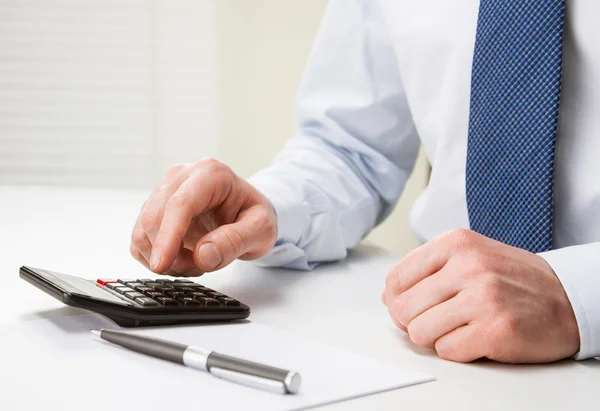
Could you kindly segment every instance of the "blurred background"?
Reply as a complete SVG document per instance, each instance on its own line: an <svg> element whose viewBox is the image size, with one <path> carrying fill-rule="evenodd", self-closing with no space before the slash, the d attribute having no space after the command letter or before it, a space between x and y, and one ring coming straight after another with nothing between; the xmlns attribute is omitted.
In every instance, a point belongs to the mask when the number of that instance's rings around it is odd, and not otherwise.
<svg viewBox="0 0 600 411"><path fill-rule="evenodd" d="M241 176L247 177L268 164L294 132L293 114L295 94L327 1L320 0L0 0L0 184L48 185L150 189L173 163L194 162L205 157L214 157L228 164ZM428 170L422 154L403 196L392 216L369 236L370 240L396 253L404 253L418 245L408 226L408 214L411 204L425 186Z"/></svg>

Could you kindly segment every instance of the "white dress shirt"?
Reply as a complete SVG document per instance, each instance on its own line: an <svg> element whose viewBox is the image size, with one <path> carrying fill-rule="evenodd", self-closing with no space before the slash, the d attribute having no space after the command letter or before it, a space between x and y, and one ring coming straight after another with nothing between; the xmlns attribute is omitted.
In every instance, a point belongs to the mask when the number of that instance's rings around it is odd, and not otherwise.
<svg viewBox="0 0 600 411"><path fill-rule="evenodd" d="M396 203L413 168L420 143L433 167L429 185L411 209L410 221L415 234L424 242L448 230L469 227L465 190L465 171L468 131L471 71L479 5L477 0L330 0L299 91L297 106L298 132L272 164L249 180L270 199L278 216L279 240L273 251L261 260L263 264L308 269L318 262L342 259L377 224L383 221ZM567 0L564 52L564 71L555 164L553 250L542 254L558 275L572 304L579 325L581 344L578 359L600 356L600 28L596 21L600 13L600 1Z"/></svg>

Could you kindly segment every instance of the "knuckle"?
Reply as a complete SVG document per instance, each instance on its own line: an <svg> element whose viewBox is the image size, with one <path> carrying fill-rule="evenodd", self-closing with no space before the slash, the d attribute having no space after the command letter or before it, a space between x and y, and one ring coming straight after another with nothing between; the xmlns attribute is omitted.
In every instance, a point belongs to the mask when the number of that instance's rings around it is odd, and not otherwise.
<svg viewBox="0 0 600 411"><path fill-rule="evenodd" d="M421 326L419 322L415 320L408 324L407 329L408 334L412 342L420 346L427 346L431 344L430 339L425 329Z"/></svg>
<svg viewBox="0 0 600 411"><path fill-rule="evenodd" d="M398 275L394 267L391 268L386 275L385 281L386 289L393 290L396 282L397 282L397 279Z"/></svg>
<svg viewBox="0 0 600 411"><path fill-rule="evenodd" d="M442 241L447 242L453 244L457 248L464 248L472 245L476 236L474 232L468 229L462 228L457 228L459 229L454 229L442 235Z"/></svg>
<svg viewBox="0 0 600 411"><path fill-rule="evenodd" d="M386 276L386 288L395 294L400 293L402 285L399 267L400 263L396 263L390 270Z"/></svg>
<svg viewBox="0 0 600 411"><path fill-rule="evenodd" d="M444 343L442 340L438 340L435 344L435 349L437 353L437 354L441 359L450 361L454 360L455 357L456 359L455 353L455 349L452 345Z"/></svg>
<svg viewBox="0 0 600 411"><path fill-rule="evenodd" d="M204 158L197 163L197 167L203 169L207 170L212 173L223 172L230 171L229 167L217 160L213 158Z"/></svg>
<svg viewBox="0 0 600 411"><path fill-rule="evenodd" d="M181 208L190 207L190 199L189 195L186 191L182 190L178 190L177 192L173 194L167 202L166 207L168 209Z"/></svg>
<svg viewBox="0 0 600 411"><path fill-rule="evenodd" d="M154 202L158 199L162 198L164 196L164 192L169 188L170 184L171 183L165 182L162 183L157 185L152 189L152 192L150 198L143 207L142 210L144 210L147 208L147 204L152 200Z"/></svg>
<svg viewBox="0 0 600 411"><path fill-rule="evenodd" d="M485 298L481 292L478 292L477 288L466 288L458 293L457 296L458 300L463 307L480 307L486 302Z"/></svg>
<svg viewBox="0 0 600 411"><path fill-rule="evenodd" d="M133 244L131 244L130 247L130 252L131 256L137 259L139 258L139 253L140 255L138 248Z"/></svg>
<svg viewBox="0 0 600 411"><path fill-rule="evenodd" d="M495 275L487 275L484 280L482 287L482 298L489 303L496 307L501 306L504 300L503 289L503 284L502 280L499 276Z"/></svg>
<svg viewBox="0 0 600 411"><path fill-rule="evenodd" d="M392 306L392 310L396 318L403 324L408 324L409 320L408 315L408 300L405 294L401 294L394 299Z"/></svg>
<svg viewBox="0 0 600 411"><path fill-rule="evenodd" d="M140 221L141 226L145 232L151 231L159 227L163 217L153 210L145 209L141 216Z"/></svg>
<svg viewBox="0 0 600 411"><path fill-rule="evenodd" d="M131 239L132 241L132 246L134 246L137 248L141 248L145 245L146 241L146 235L141 229L137 229L133 231Z"/></svg>
<svg viewBox="0 0 600 411"><path fill-rule="evenodd" d="M485 253L479 250L471 250L468 254L461 257L460 259L462 268L461 273L467 279L489 274L492 275L495 273L495 265L493 259Z"/></svg>
<svg viewBox="0 0 600 411"><path fill-rule="evenodd" d="M265 224L265 222L270 223L273 221L273 216L274 212L272 211L272 207L268 206L257 206L253 211L255 221L260 224Z"/></svg>
<svg viewBox="0 0 600 411"><path fill-rule="evenodd" d="M179 163L180 164L175 164L170 167L168 171L168 173L170 176L174 176L178 174L182 171L188 166L187 164Z"/></svg>
<svg viewBox="0 0 600 411"><path fill-rule="evenodd" d="M233 248L236 255L241 255L246 248L246 238L237 230L233 227L231 227L225 232Z"/></svg>
<svg viewBox="0 0 600 411"><path fill-rule="evenodd" d="M505 313L498 315L496 321L492 327L491 334L491 345L500 348L503 346L503 342L513 340L513 336L517 334L519 327L519 318L511 313L505 312Z"/></svg>
<svg viewBox="0 0 600 411"><path fill-rule="evenodd" d="M276 220L269 217L262 217L260 211L258 215L253 216L249 223L250 230L247 231L247 238L240 234L242 241L242 249L247 250L246 246L252 243L253 251L249 255L243 254L239 256L242 258L253 256L257 258L264 255L273 248L277 240L278 228Z"/></svg>
<svg viewBox="0 0 600 411"><path fill-rule="evenodd" d="M253 207L252 212L248 219L249 224L258 231L266 233L270 236L277 236L277 221L274 215L275 214L268 209L270 208L259 206L255 206L257 207Z"/></svg>
<svg viewBox="0 0 600 411"><path fill-rule="evenodd" d="M441 339L436 341L434 347L439 357L444 360L449 361L462 363L467 362L462 354L463 348L460 344L448 344Z"/></svg>
<svg viewBox="0 0 600 411"><path fill-rule="evenodd" d="M473 264L475 270L479 273L486 273L493 272L495 268L494 265L494 261L492 257L487 253L481 250L474 250L471 257Z"/></svg>

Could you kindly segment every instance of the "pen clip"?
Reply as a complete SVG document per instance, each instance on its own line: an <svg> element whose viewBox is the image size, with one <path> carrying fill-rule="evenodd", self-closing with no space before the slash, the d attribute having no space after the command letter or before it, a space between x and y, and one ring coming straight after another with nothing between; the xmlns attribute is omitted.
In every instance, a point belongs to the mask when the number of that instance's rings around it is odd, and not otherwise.
<svg viewBox="0 0 600 411"><path fill-rule="evenodd" d="M209 372L215 376L233 382L279 394L285 394L288 392L283 382L252 375L229 370L212 366L209 371Z"/></svg>

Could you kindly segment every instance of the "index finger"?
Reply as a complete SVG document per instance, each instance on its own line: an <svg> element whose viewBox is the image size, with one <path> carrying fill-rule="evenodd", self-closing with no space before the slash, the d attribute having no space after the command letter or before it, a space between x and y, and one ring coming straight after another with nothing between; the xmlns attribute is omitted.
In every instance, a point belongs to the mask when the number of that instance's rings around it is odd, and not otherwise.
<svg viewBox="0 0 600 411"><path fill-rule="evenodd" d="M211 210L220 204L226 199L231 182L224 174L210 167L200 169L193 173L189 177L176 191L166 204L160 228L154 242L150 263L152 270L158 273L162 272L170 268L174 262L189 228L191 221L195 216Z"/></svg>

